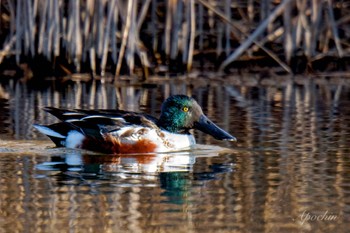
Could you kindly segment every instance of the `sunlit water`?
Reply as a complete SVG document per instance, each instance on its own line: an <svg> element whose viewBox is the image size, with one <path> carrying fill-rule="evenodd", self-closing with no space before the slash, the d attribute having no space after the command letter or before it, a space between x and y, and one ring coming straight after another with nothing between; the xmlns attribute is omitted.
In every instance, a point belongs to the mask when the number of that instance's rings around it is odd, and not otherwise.
<svg viewBox="0 0 350 233"><path fill-rule="evenodd" d="M348 82L331 79L282 78L274 80L237 79L225 81L194 81L190 83L182 81L153 82L146 85L126 85L119 87L98 84L74 83L60 87L50 85L37 91L22 83L11 81L0 85L0 232L347 232L350 226L350 86ZM41 110L43 106L74 108L119 108L127 110L142 111L155 115L159 114L161 102L170 94L184 94L193 95L203 107L205 113L215 122L238 138L238 143L219 142L201 133L196 133L198 146L189 151L175 153L119 156L103 155L83 151L55 148L51 142L32 128L33 123L49 124L57 121Z"/></svg>

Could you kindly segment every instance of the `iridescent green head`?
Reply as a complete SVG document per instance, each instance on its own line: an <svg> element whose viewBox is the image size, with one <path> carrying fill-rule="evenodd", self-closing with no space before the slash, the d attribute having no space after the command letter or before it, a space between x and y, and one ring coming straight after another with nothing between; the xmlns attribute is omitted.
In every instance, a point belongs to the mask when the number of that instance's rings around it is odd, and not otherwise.
<svg viewBox="0 0 350 233"><path fill-rule="evenodd" d="M158 126L170 132L184 134L188 134L190 129L197 129L201 131L211 135L215 138L219 140L223 140L236 141L236 138L217 126L204 115L202 110L198 103L192 98L184 95L175 95L170 97L163 103L162 108L161 115L157 123Z"/></svg>

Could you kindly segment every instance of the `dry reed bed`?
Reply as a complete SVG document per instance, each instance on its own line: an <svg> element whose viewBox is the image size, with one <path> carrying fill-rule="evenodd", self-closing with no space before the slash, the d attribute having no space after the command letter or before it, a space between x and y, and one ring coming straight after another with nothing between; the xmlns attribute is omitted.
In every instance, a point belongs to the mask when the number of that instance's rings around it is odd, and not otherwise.
<svg viewBox="0 0 350 233"><path fill-rule="evenodd" d="M220 64L220 69L223 69L241 58L243 54L251 58L262 54L275 60L286 72L291 73L290 61L295 57L304 56L311 62L329 56L339 58L348 57L350 52L350 2L326 0L281 0L237 1L189 0L185 1L173 0L164 1L154 0L137 1L105 0L68 1L58 0L27 0L19 1L3 0L1 4L1 34L2 50L0 54L0 64L5 56L15 55L17 63L21 63L21 57L42 54L51 61L58 57L63 57L75 65L76 71L80 71L82 65L88 64L93 72L104 75L109 63L114 68L110 70L116 77L120 75L122 68L125 64L131 75L138 65L147 73L149 67L169 66L175 60L186 66L188 72L192 68L194 59L199 59L195 54L211 54L217 57L224 55L225 59Z"/></svg>

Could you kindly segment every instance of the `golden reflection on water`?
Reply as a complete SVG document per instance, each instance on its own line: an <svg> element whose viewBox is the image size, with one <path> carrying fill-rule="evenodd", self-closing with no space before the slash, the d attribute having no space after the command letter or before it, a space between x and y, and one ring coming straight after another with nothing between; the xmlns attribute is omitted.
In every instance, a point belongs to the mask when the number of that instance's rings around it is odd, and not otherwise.
<svg viewBox="0 0 350 233"><path fill-rule="evenodd" d="M23 83L10 83L2 87L0 126L2 133L0 143L0 232L202 232L346 232L350 225L350 148L349 144L350 120L350 84L329 79L281 78L280 82L269 82L265 79L255 82L253 78L234 78L224 83L220 81L212 82L178 82L173 80L144 87L140 85L117 87L109 85L78 83L58 90L51 86L42 91L29 90ZM158 154L119 156L100 155L63 149L53 149L51 142L31 139L46 139L32 129L32 123L51 123L56 121L38 108L43 106L97 108L120 108L128 110L141 110L155 115L159 114L161 101L169 94L193 94L210 118L238 138L238 143L218 142L201 133L196 133L197 141L201 144L197 150L175 154ZM208 148L208 143L220 146ZM223 146L230 150L222 150Z"/></svg>

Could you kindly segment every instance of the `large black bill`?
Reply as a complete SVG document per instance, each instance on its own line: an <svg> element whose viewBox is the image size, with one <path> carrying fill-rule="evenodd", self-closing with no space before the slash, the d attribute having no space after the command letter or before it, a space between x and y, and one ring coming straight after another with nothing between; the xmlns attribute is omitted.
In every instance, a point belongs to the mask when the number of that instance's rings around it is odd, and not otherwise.
<svg viewBox="0 0 350 233"><path fill-rule="evenodd" d="M233 136L228 133L216 125L204 115L202 114L200 117L199 121L195 123L194 127L199 130L212 136L216 139L220 140L237 141L237 139Z"/></svg>

